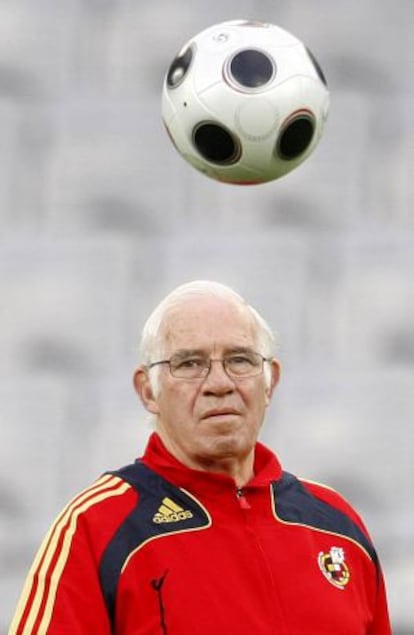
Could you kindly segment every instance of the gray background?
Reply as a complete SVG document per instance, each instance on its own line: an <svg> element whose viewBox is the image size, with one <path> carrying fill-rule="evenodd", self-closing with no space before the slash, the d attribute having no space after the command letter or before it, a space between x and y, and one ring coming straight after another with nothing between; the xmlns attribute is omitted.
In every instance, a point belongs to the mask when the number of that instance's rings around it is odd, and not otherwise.
<svg viewBox="0 0 414 635"><path fill-rule="evenodd" d="M414 633L413 590L414 552L413 472L414 388L413 48L411 44L414 16L413 0L317 1L222 0L216 3L153 0L147 3L129 0L0 0L0 502L1 632L5 631L29 565L46 529L68 499L103 471L131 461L142 449L150 427L130 385L140 329L149 310L176 284L198 277L215 278L234 286L251 300L279 333L283 378L261 438L277 451L287 469L338 488L360 510L376 542L384 566L396 635ZM249 189L215 183L194 170L178 156L164 132L159 115L163 75L177 50L193 35L211 24L234 18L255 18L273 22L293 32L309 46L323 67L331 90L331 110L323 139L307 162L279 181Z"/></svg>

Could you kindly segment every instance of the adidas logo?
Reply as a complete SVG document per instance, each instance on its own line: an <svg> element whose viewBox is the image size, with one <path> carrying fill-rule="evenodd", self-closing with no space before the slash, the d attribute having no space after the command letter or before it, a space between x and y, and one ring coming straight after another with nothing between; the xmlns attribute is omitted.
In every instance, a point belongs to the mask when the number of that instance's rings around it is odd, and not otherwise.
<svg viewBox="0 0 414 635"><path fill-rule="evenodd" d="M153 517L153 522L158 524L163 523L172 523L181 521L189 519L193 517L193 513L189 510L185 510L169 498L165 497L162 501L162 503L156 513Z"/></svg>

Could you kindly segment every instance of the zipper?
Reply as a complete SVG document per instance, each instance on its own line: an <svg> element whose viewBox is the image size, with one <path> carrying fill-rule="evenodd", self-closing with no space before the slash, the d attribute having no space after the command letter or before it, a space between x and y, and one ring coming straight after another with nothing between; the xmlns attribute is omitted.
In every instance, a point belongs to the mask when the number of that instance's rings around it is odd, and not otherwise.
<svg viewBox="0 0 414 635"><path fill-rule="evenodd" d="M248 501L242 488L237 488L236 493L240 506L243 509L251 509L251 507Z"/></svg>
<svg viewBox="0 0 414 635"><path fill-rule="evenodd" d="M167 635L167 626L165 616L165 607L163 597L163 587L168 571L167 569L164 574L158 579L151 580L151 585L155 592L157 593L158 599L160 618L160 626L162 635Z"/></svg>

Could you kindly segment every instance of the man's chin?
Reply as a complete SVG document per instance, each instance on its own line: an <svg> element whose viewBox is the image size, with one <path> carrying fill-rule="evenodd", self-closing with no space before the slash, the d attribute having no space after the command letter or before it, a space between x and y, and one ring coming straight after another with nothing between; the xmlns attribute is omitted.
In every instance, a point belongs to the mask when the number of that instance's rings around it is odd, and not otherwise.
<svg viewBox="0 0 414 635"><path fill-rule="evenodd" d="M210 440L206 447L209 457L218 460L228 458L242 458L252 449L248 443L241 437L240 432L229 426L223 426L217 430L215 435Z"/></svg>

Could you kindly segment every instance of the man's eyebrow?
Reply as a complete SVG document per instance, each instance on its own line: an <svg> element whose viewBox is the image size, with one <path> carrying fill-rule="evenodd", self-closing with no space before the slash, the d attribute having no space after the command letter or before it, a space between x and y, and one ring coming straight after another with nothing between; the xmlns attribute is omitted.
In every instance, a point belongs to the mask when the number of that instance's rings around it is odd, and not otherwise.
<svg viewBox="0 0 414 635"><path fill-rule="evenodd" d="M205 356L209 355L204 350L200 349L178 349L178 350L171 354L171 357L178 360L193 356Z"/></svg>
<svg viewBox="0 0 414 635"><path fill-rule="evenodd" d="M235 346L227 349L225 354L231 354L244 353L249 354L257 352L251 347L245 346Z"/></svg>
<svg viewBox="0 0 414 635"><path fill-rule="evenodd" d="M209 353L205 349L189 348L183 348L175 351L171 354L170 358L178 359L178 360L187 358L188 357L197 356L208 357ZM257 352L251 347L247 346L230 346L224 349L224 355L228 355L241 353L249 354Z"/></svg>

